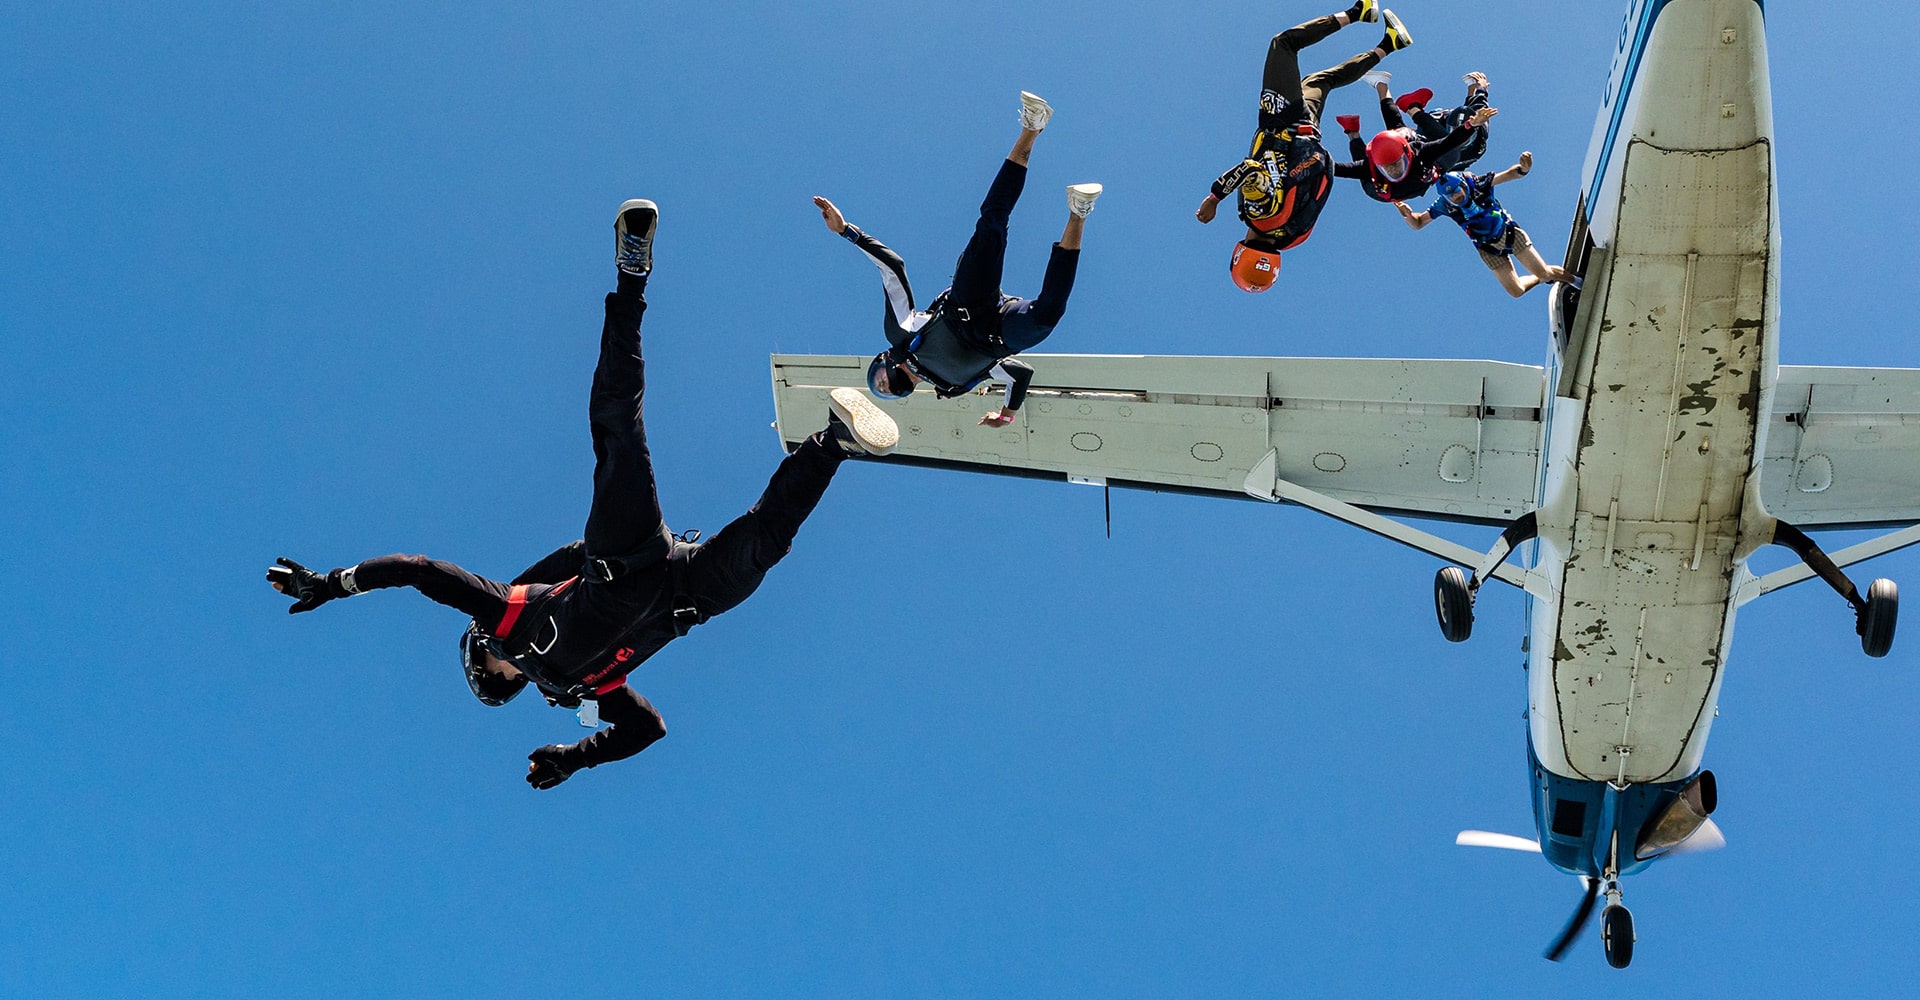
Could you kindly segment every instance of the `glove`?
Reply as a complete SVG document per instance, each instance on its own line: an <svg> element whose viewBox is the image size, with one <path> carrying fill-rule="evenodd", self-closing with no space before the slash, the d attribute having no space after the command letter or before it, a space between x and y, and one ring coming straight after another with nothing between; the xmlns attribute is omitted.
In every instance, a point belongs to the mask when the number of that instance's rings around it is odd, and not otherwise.
<svg viewBox="0 0 1920 1000"><path fill-rule="evenodd" d="M275 589L295 599L295 603L289 608L290 615L310 611L342 594L332 583L332 574L317 574L298 563L286 558L278 558L275 566L267 568L266 579Z"/></svg>
<svg viewBox="0 0 1920 1000"><path fill-rule="evenodd" d="M551 744L536 749L527 756L531 763L526 779L533 788L542 790L553 788L568 779L580 767L569 759L575 755L577 749L571 745Z"/></svg>

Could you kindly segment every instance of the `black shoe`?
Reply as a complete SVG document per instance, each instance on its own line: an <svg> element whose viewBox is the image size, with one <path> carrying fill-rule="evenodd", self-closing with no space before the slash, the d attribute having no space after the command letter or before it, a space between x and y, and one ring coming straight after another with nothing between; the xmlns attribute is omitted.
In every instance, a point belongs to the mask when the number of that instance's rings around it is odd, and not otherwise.
<svg viewBox="0 0 1920 1000"><path fill-rule="evenodd" d="M1351 23L1372 22L1377 22L1380 17L1378 4L1377 0L1356 0L1352 8L1347 11Z"/></svg>
<svg viewBox="0 0 1920 1000"><path fill-rule="evenodd" d="M616 265L621 272L642 277L649 275L652 265L652 243L659 216L657 204L645 199L633 199L622 203L616 218Z"/></svg>

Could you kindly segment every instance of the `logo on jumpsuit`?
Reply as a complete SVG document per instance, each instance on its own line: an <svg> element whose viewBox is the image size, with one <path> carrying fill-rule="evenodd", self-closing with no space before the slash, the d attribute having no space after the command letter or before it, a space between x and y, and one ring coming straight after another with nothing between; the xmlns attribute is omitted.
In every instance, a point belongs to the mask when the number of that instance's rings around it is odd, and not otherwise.
<svg viewBox="0 0 1920 1000"><path fill-rule="evenodd" d="M614 653L613 660L600 670L582 679L582 683L592 685L604 679L633 656L634 650L630 647L623 647Z"/></svg>

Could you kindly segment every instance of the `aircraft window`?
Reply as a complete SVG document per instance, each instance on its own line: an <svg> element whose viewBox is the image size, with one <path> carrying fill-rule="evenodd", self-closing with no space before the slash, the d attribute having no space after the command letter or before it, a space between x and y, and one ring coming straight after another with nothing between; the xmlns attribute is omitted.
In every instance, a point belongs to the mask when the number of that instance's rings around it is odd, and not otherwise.
<svg viewBox="0 0 1920 1000"><path fill-rule="evenodd" d="M1561 799L1556 801L1552 823L1552 833L1557 836L1577 839L1583 835L1586 806L1584 801Z"/></svg>

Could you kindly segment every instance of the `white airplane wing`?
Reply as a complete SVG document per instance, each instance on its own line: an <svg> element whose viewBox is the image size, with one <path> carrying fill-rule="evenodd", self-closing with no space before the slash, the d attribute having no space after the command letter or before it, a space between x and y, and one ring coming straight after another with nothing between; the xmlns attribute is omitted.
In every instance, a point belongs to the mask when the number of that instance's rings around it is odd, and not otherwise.
<svg viewBox="0 0 1920 1000"><path fill-rule="evenodd" d="M980 417L1000 404L1002 386L943 402L924 389L903 400L879 402L901 424L901 445L892 460L1003 474L1267 500L1284 499L1287 484L1367 510L1503 526L1532 508L1539 472L1543 370L1535 367L1487 361L1052 355L1023 355L1037 372L1018 420L1007 428L978 427ZM830 387L864 385L866 357L774 355L772 369L779 433L789 449L823 424Z"/></svg>
<svg viewBox="0 0 1920 1000"><path fill-rule="evenodd" d="M1911 524L1920 522L1920 402L1920 369L1849 368L1780 366L1762 477L1763 503L1769 513L1802 528Z"/></svg>

